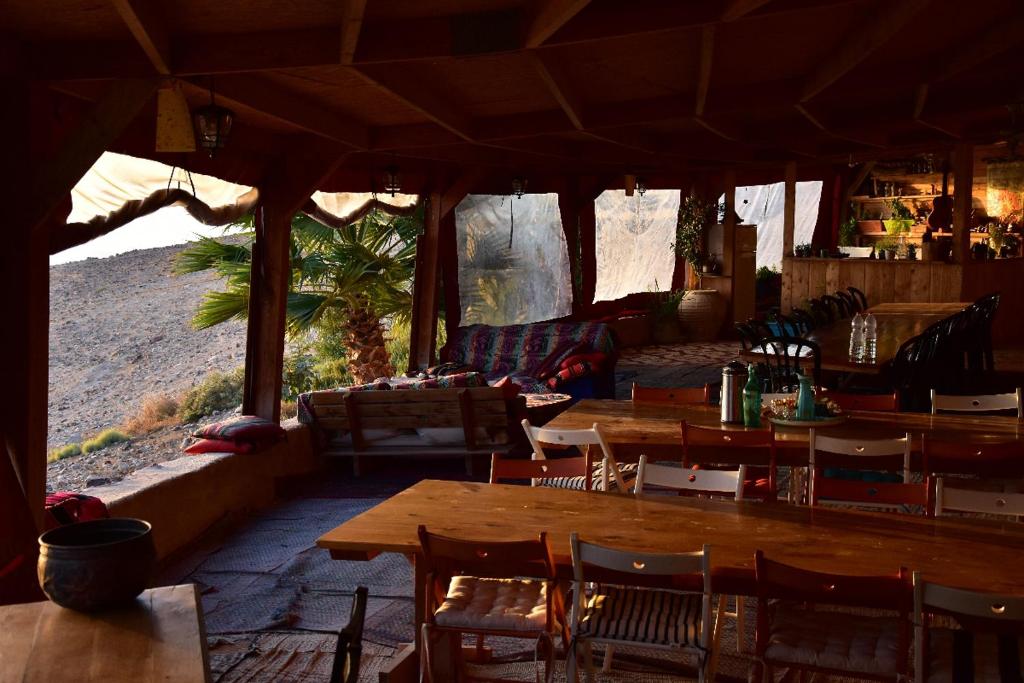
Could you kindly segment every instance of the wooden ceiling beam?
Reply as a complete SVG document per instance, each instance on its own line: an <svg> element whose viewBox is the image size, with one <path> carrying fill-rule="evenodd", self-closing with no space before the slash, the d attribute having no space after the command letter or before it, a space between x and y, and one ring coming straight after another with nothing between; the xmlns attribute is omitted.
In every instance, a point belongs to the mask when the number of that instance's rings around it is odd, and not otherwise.
<svg viewBox="0 0 1024 683"><path fill-rule="evenodd" d="M166 22L160 15L161 4L142 0L110 0L113 6L159 75L171 75L171 62L170 42L165 28Z"/></svg>
<svg viewBox="0 0 1024 683"><path fill-rule="evenodd" d="M696 87L695 115L700 118L704 112L711 80L715 40L715 24L709 24L702 27L700 48Z"/></svg>
<svg viewBox="0 0 1024 683"><path fill-rule="evenodd" d="M214 74L240 73L273 70L338 65L341 61L343 35L338 27L316 28L233 34L215 34L176 36L172 39L173 68L175 74L184 76Z"/></svg>
<svg viewBox="0 0 1024 683"><path fill-rule="evenodd" d="M438 91L437 83L425 73L418 73L409 65L397 71L388 66L361 66L355 70L369 82L379 87L435 123L466 141L472 142L476 138L472 120L454 107L449 99Z"/></svg>
<svg viewBox="0 0 1024 683"><path fill-rule="evenodd" d="M830 49L828 57L820 61L806 81L801 91L799 101L805 103L853 70L879 48L891 39L929 4L930 0L883 0L876 8L874 12L867 13L863 24L856 24L838 47Z"/></svg>
<svg viewBox="0 0 1024 683"><path fill-rule="evenodd" d="M524 45L528 50L540 46L584 9L589 4L591 0L542 0L534 12L527 18Z"/></svg>
<svg viewBox="0 0 1024 683"><path fill-rule="evenodd" d="M724 22L729 22L738 20L746 16L759 9L770 2L772 0L730 0L721 14L720 19Z"/></svg>
<svg viewBox="0 0 1024 683"><path fill-rule="evenodd" d="M367 126L335 111L324 108L317 103L306 99L300 94L292 92L263 77L245 74L217 79L216 92L218 98L257 110L280 121L308 132L363 150L368 149L370 142L370 132ZM192 82L193 87L205 89L207 84L200 82Z"/></svg>
<svg viewBox="0 0 1024 683"><path fill-rule="evenodd" d="M584 106L582 100L575 91L572 84L556 61L536 52L532 51L527 54L533 65L535 70L544 82L550 92L576 130L584 130Z"/></svg>
<svg viewBox="0 0 1024 683"><path fill-rule="evenodd" d="M354 59L362 28L367 0L342 0L342 14L340 63L345 64L351 64Z"/></svg>
<svg viewBox="0 0 1024 683"><path fill-rule="evenodd" d="M954 50L949 58L936 60L928 74L927 81L933 83L944 81L983 64L993 58L1013 48L1019 48L1024 41L1024 18L1019 9L1014 15L1005 17L991 25L983 34L963 44L962 49Z"/></svg>

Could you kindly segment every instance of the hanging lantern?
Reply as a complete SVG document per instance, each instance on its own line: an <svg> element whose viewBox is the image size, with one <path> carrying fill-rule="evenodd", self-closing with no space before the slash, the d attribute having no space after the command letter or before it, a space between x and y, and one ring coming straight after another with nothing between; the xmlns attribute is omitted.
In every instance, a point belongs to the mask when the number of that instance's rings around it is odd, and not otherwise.
<svg viewBox="0 0 1024 683"><path fill-rule="evenodd" d="M216 150L225 147L232 129L234 113L228 109L215 104L213 91L211 87L210 94L210 104L200 108L194 112L195 129L200 146L208 150L211 158L215 156Z"/></svg>
<svg viewBox="0 0 1024 683"><path fill-rule="evenodd" d="M635 188L640 197L644 196L647 190L647 186L646 185L641 177L637 176L635 182Z"/></svg>
<svg viewBox="0 0 1024 683"><path fill-rule="evenodd" d="M517 198L522 198L526 191L527 181L524 177L515 177L512 181L512 193Z"/></svg>
<svg viewBox="0 0 1024 683"><path fill-rule="evenodd" d="M393 165L389 165L385 169L383 177L383 189L393 197L398 193L400 193L402 188L401 183L401 178L397 166Z"/></svg>
<svg viewBox="0 0 1024 683"><path fill-rule="evenodd" d="M155 142L155 152L193 152L197 149L188 104L177 82L164 84L158 91Z"/></svg>

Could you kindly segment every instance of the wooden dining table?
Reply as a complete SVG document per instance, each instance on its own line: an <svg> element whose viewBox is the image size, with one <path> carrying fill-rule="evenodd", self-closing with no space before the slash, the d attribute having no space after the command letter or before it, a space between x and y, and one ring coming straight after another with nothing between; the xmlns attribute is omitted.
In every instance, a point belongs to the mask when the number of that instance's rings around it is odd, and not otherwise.
<svg viewBox="0 0 1024 683"><path fill-rule="evenodd" d="M705 405L671 405L620 400L600 400L588 399L579 402L548 423L548 427L560 429L583 429L598 424L618 456L642 453L650 455L678 454L681 443L681 421L696 426L731 431L746 431L745 426L721 423L719 406ZM919 449L923 438L981 444L1013 441L1024 442L1024 423L1011 416L982 416L870 411L849 411L847 422L818 428L829 435L856 438L879 438L900 437L910 432L914 448ZM777 440L782 442L779 464L803 465L807 463L808 428L776 426ZM761 429L768 428L765 421Z"/></svg>
<svg viewBox="0 0 1024 683"><path fill-rule="evenodd" d="M340 560L367 560L381 553L400 553L415 559L421 552L416 528L421 524L436 533L461 538L496 541L533 538L546 531L560 576L571 577L569 534L577 531L585 540L643 552L686 552L710 543L713 571L751 575L755 550L762 550L770 558L818 571L865 575L894 573L901 566L922 572L925 580L966 588L1024 596L1024 584L1020 580L1019 560L1024 554L1024 525L952 518L931 519L922 517L776 504L724 501L668 496L640 496L524 486L424 480L322 535L316 543ZM415 680L417 656L412 644L390 663L382 680ZM417 625L423 622L424 578L418 568L415 577Z"/></svg>
<svg viewBox="0 0 1024 683"><path fill-rule="evenodd" d="M149 589L127 606L91 613L83 613L61 607L48 601L5 606L0 607L0 683L206 683L210 681L205 630L198 595L194 584Z"/></svg>
<svg viewBox="0 0 1024 683"><path fill-rule="evenodd" d="M851 330L849 318L843 319L816 328L805 335L807 339L817 344L820 350L822 369L844 373L865 374L880 374L895 357L901 345L910 339L921 334L927 327L964 309L969 303L891 303L879 304L868 309L877 319L876 357L872 360L855 360L850 358L849 347ZM741 358L749 362L764 361L763 351L753 350L741 351Z"/></svg>

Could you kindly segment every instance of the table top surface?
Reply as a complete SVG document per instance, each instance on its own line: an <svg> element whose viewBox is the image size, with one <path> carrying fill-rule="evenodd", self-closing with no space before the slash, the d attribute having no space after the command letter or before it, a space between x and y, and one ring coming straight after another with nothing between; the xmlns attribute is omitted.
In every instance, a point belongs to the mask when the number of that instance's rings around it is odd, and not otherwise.
<svg viewBox="0 0 1024 683"><path fill-rule="evenodd" d="M719 406L699 405L673 405L637 402L626 400L603 400L587 399L579 402L548 423L547 427L565 429L589 428L597 422L611 444L652 444L679 445L681 440L680 423L684 421L691 425L720 429L724 431L746 431L742 425L721 424ZM846 423L818 428L824 433L835 436L871 438L899 437L909 432L916 441L925 435L929 438L975 443L1005 442L1024 439L1024 424L1011 416L981 416L896 412L850 411ZM807 442L808 428L778 427L777 438L782 441Z"/></svg>
<svg viewBox="0 0 1024 683"><path fill-rule="evenodd" d="M47 601L0 607L0 683L124 682L141 683L202 683L209 681L205 637L195 585L189 584L147 590L130 606L92 614L76 612Z"/></svg>
<svg viewBox="0 0 1024 683"><path fill-rule="evenodd" d="M433 532L455 537L484 540L526 539L546 530L557 562L564 569L570 561L569 534L575 530L583 539L642 552L696 551L705 543L711 544L712 568L752 569L754 552L761 548L768 557L812 570L863 575L894 573L899 566L922 571L926 580L961 587L1024 596L1019 567L1024 547L1024 525L952 518L932 519L908 515L858 512L779 504L721 501L668 496L634 496L539 487L424 480L321 536L317 545L342 554L388 552L411 554L418 552L417 525L422 523Z"/></svg>
<svg viewBox="0 0 1024 683"><path fill-rule="evenodd" d="M894 359L901 345L908 340L922 333L929 326L963 309L968 304L958 303L891 303L878 305L869 309L877 318L876 357L874 361L854 361L849 358L850 319L843 319L815 329L807 334L806 338L818 344L822 358L821 367L825 370L866 374L877 374ZM758 360L762 354L745 350L740 356L746 360Z"/></svg>

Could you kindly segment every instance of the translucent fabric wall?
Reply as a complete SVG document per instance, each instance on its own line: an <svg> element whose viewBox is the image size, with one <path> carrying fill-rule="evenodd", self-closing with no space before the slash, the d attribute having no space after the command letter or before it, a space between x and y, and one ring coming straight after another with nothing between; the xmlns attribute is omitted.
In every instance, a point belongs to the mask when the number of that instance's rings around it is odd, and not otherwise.
<svg viewBox="0 0 1024 683"><path fill-rule="evenodd" d="M642 196L638 193L631 197L625 196L624 190L609 190L602 193L595 201L597 273L595 301L613 300L631 293L650 291L664 291L670 288L675 261L673 247L680 197L679 190L649 190Z"/></svg>
<svg viewBox="0 0 1024 683"><path fill-rule="evenodd" d="M736 211L745 224L758 225L756 263L758 268L766 266L781 270L782 260L784 197L784 182L767 185L736 187ZM796 201L794 245L809 243L813 235L823 183L818 181L796 183Z"/></svg>
<svg viewBox="0 0 1024 683"><path fill-rule="evenodd" d="M568 254L561 223L557 194L529 194L520 198L492 195L469 195L457 206L456 215L460 287L463 325L476 324L502 325L541 321L571 314L571 286Z"/></svg>

